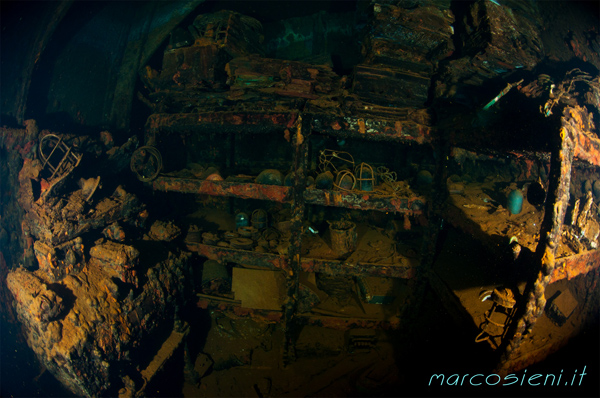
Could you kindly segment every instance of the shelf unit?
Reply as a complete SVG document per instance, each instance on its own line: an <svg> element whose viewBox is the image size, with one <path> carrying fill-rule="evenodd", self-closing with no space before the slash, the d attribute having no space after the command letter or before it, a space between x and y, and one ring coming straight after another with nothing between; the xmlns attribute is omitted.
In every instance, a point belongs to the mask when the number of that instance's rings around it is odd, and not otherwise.
<svg viewBox="0 0 600 398"><path fill-rule="evenodd" d="M414 192L405 196L386 195L374 192L330 190L306 186L307 174L311 152L311 137L315 136L336 139L374 141L386 145L417 145L432 144L432 128L408 119L397 121L345 117L341 118L318 114L293 112L287 113L241 113L220 112L204 114L153 114L146 124L145 144L160 147L166 143L171 143L173 136L182 136L185 143L187 135L200 135L210 131L216 134L240 135L269 133L285 137L293 155L291 171L294 177L292 186L266 185L256 183L249 179L243 181L213 181L202 179L177 177L176 173L163 174L147 184L154 190L159 191L233 198L241 200L251 199L289 205L291 210L290 228L291 234L288 246L283 253L259 252L186 241L187 248L203 257L225 263L234 263L274 270L285 270L287 277L287 298L282 318L287 326L291 322L311 323L337 328L360 327L400 327L404 305L396 304L396 315L390 316L381 311L372 311L377 316L371 317L366 314L345 314L328 311L301 313L296 310L300 273L320 273L333 276L394 278L407 281L417 278L425 256L420 251L431 246L431 242L421 245L394 263L400 255L386 262L351 255L345 260L330 256L315 256L301 248L309 239L305 225L307 208L329 207L344 211L363 211L425 219L429 210L427 196ZM249 311L236 302L203 295L200 299L203 305L244 314ZM259 314L266 319L278 318L272 311L251 310L254 315ZM422 240L435 240L435 236L425 236L432 228L423 228ZM385 306L377 304L363 304L377 309ZM225 164L235 164L235 159L226 159Z"/></svg>
<svg viewBox="0 0 600 398"><path fill-rule="evenodd" d="M448 194L440 213L444 219L485 246L492 257L505 258L505 266L510 266L509 244L512 237L516 237L523 250L527 250L530 264L537 268L524 275L519 285L518 312L499 348L500 358L497 371L506 372L517 371L541 360L564 345L570 336L546 319L541 319L546 301L545 297L567 289L572 278L596 270L600 265L600 249L584 250L578 253L566 247L562 235L571 216L571 205L568 196L576 169L591 168L591 175L600 173L600 141L587 123L589 116L585 108L566 106L560 117L542 121L555 137L533 151L523 151L497 143L501 131L457 132L451 145L472 149L472 154L483 162L487 159L505 162L523 162L528 174L540 164L547 167L547 199L544 205L533 206L525 200L522 212L512 216L505 208L505 200L492 197L499 187L493 180L476 183L448 184ZM449 312L453 313L468 326L477 329L488 306L477 299L480 291L501 286L502 280L481 277L477 282L478 291L465 289L465 282L453 281L451 269L436 269L430 277L430 283L446 305ZM558 338L522 338L530 330L547 330ZM481 149L481 142L489 136L487 151ZM481 265L465 272L481 272ZM531 182L537 180L533 174L526 179ZM538 320L543 326L532 329ZM457 147L451 147L450 153L455 152ZM462 152L457 158L465 159ZM486 268L488 273L495 271ZM506 194L509 188L504 186Z"/></svg>

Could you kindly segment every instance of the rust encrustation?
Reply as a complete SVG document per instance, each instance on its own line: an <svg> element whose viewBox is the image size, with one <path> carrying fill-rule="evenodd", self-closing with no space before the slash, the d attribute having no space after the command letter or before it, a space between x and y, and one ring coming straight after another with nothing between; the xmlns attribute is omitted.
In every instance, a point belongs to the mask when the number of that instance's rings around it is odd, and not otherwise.
<svg viewBox="0 0 600 398"><path fill-rule="evenodd" d="M386 265L370 263L362 263L352 264L342 261L311 258L301 258L301 269L305 272L319 272L334 275L349 275L362 276L366 275L384 277L389 277L405 279L410 279L416 277L416 268L411 266L402 265L396 264L392 265L386 264Z"/></svg>
<svg viewBox="0 0 600 398"><path fill-rule="evenodd" d="M556 260L556 265L552 273L549 283L553 283L564 278L570 280L578 275L585 274L600 267L600 250L594 250L559 259Z"/></svg>
<svg viewBox="0 0 600 398"><path fill-rule="evenodd" d="M263 267L270 269L282 269L286 270L289 268L286 259L277 254L255 252L236 249L213 246L204 244L187 242L187 246L188 250L196 252L202 256L212 260L225 261L240 264Z"/></svg>
<svg viewBox="0 0 600 398"><path fill-rule="evenodd" d="M152 189L168 192L176 192L196 194L204 194L214 196L228 196L246 199L256 199L272 201L282 203L288 203L291 199L291 188L282 186L247 183L237 183L233 182L204 180L186 178L168 177L158 177L152 183Z"/></svg>

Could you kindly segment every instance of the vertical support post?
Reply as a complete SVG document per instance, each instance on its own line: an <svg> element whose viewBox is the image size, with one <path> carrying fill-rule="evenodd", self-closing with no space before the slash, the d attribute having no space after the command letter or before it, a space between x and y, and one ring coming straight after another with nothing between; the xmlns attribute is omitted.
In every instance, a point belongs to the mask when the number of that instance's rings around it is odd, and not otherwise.
<svg viewBox="0 0 600 398"><path fill-rule="evenodd" d="M447 164L450 154L450 149L449 142L438 133L438 138L433 146L436 156L436 160L433 186L426 211L427 225L423 239L421 250L421 264L417 269L417 273L415 278L409 281L411 296L409 308L405 308L402 315L410 319L415 319L420 316L420 309L429 283L428 279L433 267L438 249L439 236L443 221L439 210L442 209L447 198L448 192L446 185L447 175Z"/></svg>
<svg viewBox="0 0 600 398"><path fill-rule="evenodd" d="M299 273L301 269L301 241L303 230L304 214L305 210L304 193L306 186L306 170L308 158L308 140L311 130L311 119L304 120L300 114L296 123L291 132L295 150L294 161L294 180L292 202L291 236L288 253L288 262L289 266L287 278L287 297L284 308L284 318L285 338L284 351L285 361L288 363L295 359L295 355L293 343L296 327L296 322L295 315L297 307L297 301L299 286Z"/></svg>
<svg viewBox="0 0 600 398"><path fill-rule="evenodd" d="M574 155L574 143L573 138L578 128L577 122L572 113L570 108L565 108L561 122L560 131L551 151L550 179L544 217L540 230L540 240L537 246L534 260L540 269L532 280L528 281L524 296L527 301L520 308L510 332L506 335L511 337L501 344L500 359L496 369L500 372L507 371L510 367L510 361L518 356L520 346L524 336L531 331L536 321L543 313L546 303L545 290L551 279L552 273L555 267L555 256L561 233L565 215L568 205L572 163Z"/></svg>

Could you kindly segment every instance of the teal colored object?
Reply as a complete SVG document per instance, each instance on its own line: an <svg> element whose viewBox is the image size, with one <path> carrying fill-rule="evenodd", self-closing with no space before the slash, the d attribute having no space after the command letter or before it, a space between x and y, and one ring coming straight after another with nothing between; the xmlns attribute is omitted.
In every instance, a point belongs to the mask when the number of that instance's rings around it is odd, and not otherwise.
<svg viewBox="0 0 600 398"><path fill-rule="evenodd" d="M515 215L518 214L522 211L523 202L524 198L523 194L520 190L516 189L509 193L507 203L507 207L511 214Z"/></svg>
<svg viewBox="0 0 600 398"><path fill-rule="evenodd" d="M247 227L249 224L249 219L247 214L242 212L241 212L236 215L235 220L236 225L236 229L242 227Z"/></svg>

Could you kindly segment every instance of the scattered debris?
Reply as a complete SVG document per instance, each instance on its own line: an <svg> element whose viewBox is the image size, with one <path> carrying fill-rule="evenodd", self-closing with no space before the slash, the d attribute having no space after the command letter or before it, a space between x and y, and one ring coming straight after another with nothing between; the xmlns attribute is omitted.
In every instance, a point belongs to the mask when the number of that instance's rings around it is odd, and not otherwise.
<svg viewBox="0 0 600 398"><path fill-rule="evenodd" d="M177 238L181 233L181 229L177 226L171 221L166 221L156 220L152 225L148 234L149 240L166 241L171 241Z"/></svg>
<svg viewBox="0 0 600 398"><path fill-rule="evenodd" d="M573 313L578 304L577 301L568 288L564 291L560 291L553 297L549 299L546 308L546 313L550 320L558 326L562 326L569 318Z"/></svg>
<svg viewBox="0 0 600 398"><path fill-rule="evenodd" d="M197 355L194 366L194 369L198 374L200 378L204 377L211 369L213 362L209 355L201 352Z"/></svg>
<svg viewBox="0 0 600 398"><path fill-rule="evenodd" d="M490 150L489 133L469 142L469 150L457 147L454 135L478 132L491 123L472 121L471 110L481 110L482 87L513 80L483 108L491 114L506 105L527 104L517 122L530 117L551 132L553 112L564 109L575 132L576 155L598 167L593 115L598 113L599 80L578 69L568 72L561 83L550 75L530 76L544 57L539 11L533 2L476 1L458 5L447 1L422 0L370 5L372 13L361 34L362 52L353 65L340 66L333 48L313 59L285 60L263 45L263 28L259 20L227 10L198 16L190 26L174 28L159 72L148 66L139 75L148 92L137 97L153 110L146 126L146 145L139 148L136 136L117 147L110 131L101 131L98 139L40 132L34 120L27 121L23 137L2 138L3 149L20 154L23 165L9 165L17 187L5 191L18 199L23 215L0 218L0 244L23 251L6 278L28 341L42 364L75 394L84 396L115 395L126 397L148 394L149 384L183 344L187 371L191 366L204 384L217 372L266 370L282 356L273 341L283 341L286 361L298 354L309 357L342 356L357 358L351 375L353 387L373 392L399 374L388 357L362 362L378 346L381 335L371 328L404 325L404 308L420 300L413 279L432 272L437 236L445 218L498 250L508 239L513 261L524 262L540 241L544 201L557 177L546 171L552 140L531 152L512 151L512 141L496 133L511 148L511 153ZM570 225L559 223L569 254L598 250L599 220L594 197L600 190L594 170L578 177L574 198L582 188L588 195L575 202ZM518 307L525 303L508 288L483 291L479 303L493 301L481 323L476 342L487 341L495 350L504 343ZM212 214L193 215L184 223L157 220L148 229L146 205L129 189L139 187L146 193L157 190L186 193L193 207ZM211 330L193 366L186 339L190 330L178 317L190 302L210 316ZM568 289L553 299L545 311L556 325L564 325L579 304ZM292 392L272 377L254 377L251 390L260 397ZM552 264L543 264L528 311L542 303ZM109 175L119 174L127 165L141 182L116 187ZM455 108L435 107L440 99L465 107ZM208 259L190 267L191 253ZM568 195L569 182L563 176L560 195ZM80 165L84 153L93 165L83 171ZM268 156L278 144L287 149L276 156ZM143 356L147 367L141 371L136 359ZM145 353L152 344L158 349L154 357ZM315 395L327 394L330 380ZM567 44L574 52L579 43L572 39ZM593 263L593 254L577 264ZM185 239L178 239L186 226L190 225ZM174 162L186 168L173 172ZM530 175L536 161L538 176ZM520 190L527 186L527 202Z"/></svg>
<svg viewBox="0 0 600 398"><path fill-rule="evenodd" d="M506 336L510 324L514 317L516 309L516 300L512 291L506 287L502 289L496 289L485 291L480 294L481 301L492 300L492 306L484 315L484 320L479 327L480 332L475 339L476 343L487 341L493 349L497 349L500 345L502 341Z"/></svg>

